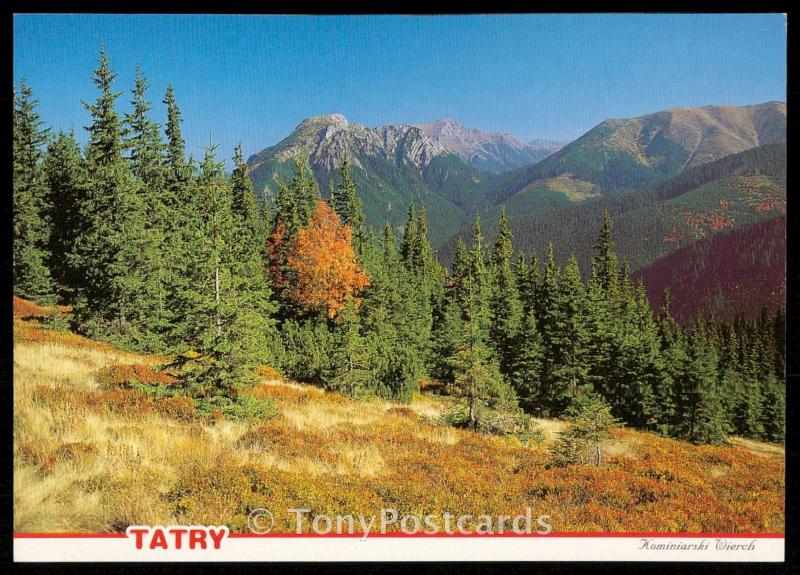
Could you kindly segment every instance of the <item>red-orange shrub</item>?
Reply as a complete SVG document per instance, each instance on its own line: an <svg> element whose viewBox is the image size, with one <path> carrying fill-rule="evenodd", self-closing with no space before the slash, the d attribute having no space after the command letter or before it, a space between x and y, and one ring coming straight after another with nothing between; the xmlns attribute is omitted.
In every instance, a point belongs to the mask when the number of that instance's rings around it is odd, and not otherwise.
<svg viewBox="0 0 800 575"><path fill-rule="evenodd" d="M154 398L148 394L137 390L130 390L122 388L106 390L101 396L101 401L109 411L126 416L135 416L152 412L154 408Z"/></svg>
<svg viewBox="0 0 800 575"><path fill-rule="evenodd" d="M191 397L185 396L175 396L171 397L157 398L154 405L157 412L168 417L184 421L188 421L194 418L195 414L195 402Z"/></svg>
<svg viewBox="0 0 800 575"><path fill-rule="evenodd" d="M387 415L391 415L410 418L413 419L418 419L418 414L414 410L408 407L400 406L396 407L389 408L386 412Z"/></svg>
<svg viewBox="0 0 800 575"><path fill-rule="evenodd" d="M101 369L98 373L96 378L101 387L108 389L123 387L124 388L136 383L147 386L169 386L177 383L177 379L171 374L165 371L158 371L141 364L117 364Z"/></svg>
<svg viewBox="0 0 800 575"><path fill-rule="evenodd" d="M22 319L43 318L50 316L54 311L53 309L36 304L33 302L14 296L13 299L13 316Z"/></svg>

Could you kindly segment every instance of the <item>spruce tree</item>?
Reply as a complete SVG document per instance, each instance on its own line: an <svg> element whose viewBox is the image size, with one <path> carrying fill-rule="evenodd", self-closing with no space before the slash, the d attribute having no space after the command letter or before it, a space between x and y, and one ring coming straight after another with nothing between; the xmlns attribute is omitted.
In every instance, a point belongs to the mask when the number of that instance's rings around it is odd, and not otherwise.
<svg viewBox="0 0 800 575"><path fill-rule="evenodd" d="M667 306L663 306L658 319L658 328L661 341L662 356L666 367L667 380L671 385L662 386L656 390L656 400L659 406L659 416L658 421L654 423L655 430L662 434L675 436L678 428L681 423L681 416L678 410L678 404L681 403L681 412L685 405L681 394L684 387L689 360L688 339L685 331L681 328L670 314Z"/></svg>
<svg viewBox="0 0 800 575"><path fill-rule="evenodd" d="M560 307L557 326L557 333L553 334L550 340L553 355L556 360L551 376L551 401L557 406L565 407L581 386L586 385L589 366L586 354L588 336L584 322L586 301L577 259L571 255L559 279L556 304Z"/></svg>
<svg viewBox="0 0 800 575"><path fill-rule="evenodd" d="M170 84L166 90L163 102L167 108L167 121L165 130L168 142L167 145L167 165L170 170L170 182L180 182L184 181L188 178L186 157L185 156L185 141L182 134L182 120L180 110L176 102L173 88Z"/></svg>
<svg viewBox="0 0 800 575"><path fill-rule="evenodd" d="M179 360L187 381L195 395L221 395L235 397L240 387L253 381L255 366L274 360L269 349L270 335L273 329L272 313L274 308L270 301L270 291L264 279L260 255L252 244L250 250L233 249L237 241L237 230L245 226L232 208L233 194L223 172L223 165L216 161L213 147L208 146L202 166L197 191L197 219L190 242L190 258L187 264L188 280L180 296L180 311L186 317L183 336L191 351Z"/></svg>
<svg viewBox="0 0 800 575"><path fill-rule="evenodd" d="M613 299L617 297L618 283L617 258L613 250L613 225L607 211L604 211L602 228L595 246L597 253L594 259L594 263L597 280L609 299Z"/></svg>
<svg viewBox="0 0 800 575"><path fill-rule="evenodd" d="M358 198L357 187L352 177L352 167L349 156L345 155L340 171L341 182L336 187L332 187L331 205L339 216L342 223L351 227L354 241L354 248L359 255L363 254L365 241L364 216L360 199Z"/></svg>
<svg viewBox="0 0 800 575"><path fill-rule="evenodd" d="M617 421L612 415L610 407L599 394L583 392L575 397L566 412L571 423L569 428L560 434L556 442L551 448L549 466L591 465L599 468L602 464L602 445L609 437L608 430L616 425Z"/></svg>
<svg viewBox="0 0 800 575"><path fill-rule="evenodd" d="M265 228L251 181L247 172L247 165L244 159L241 142L235 149L233 160L234 167L231 178L232 200L232 209L239 227L239 244L248 244L247 250L261 249L266 238Z"/></svg>
<svg viewBox="0 0 800 575"><path fill-rule="evenodd" d="M115 103L120 94L112 90L115 74L102 47L93 81L101 93L94 104L84 103L92 116L92 123L88 128L89 142L86 149L87 183L85 197L80 206L80 225L76 233L75 252L71 263L83 280L75 301L75 315L82 330L91 334L114 336L122 335L129 341L135 338L143 319L141 298L146 277L142 276L142 248L148 239L145 231L146 213L143 198L134 185L130 169L123 157L123 127L115 108Z"/></svg>
<svg viewBox="0 0 800 575"><path fill-rule="evenodd" d="M295 174L288 186L282 181L278 182L279 191L277 195L269 224L269 236L266 242L266 256L271 282L281 305L279 316L285 317L294 313L294 306L286 292L293 282L293 271L287 262L293 248L293 244L299 230L308 224L312 216L319 193L315 182L307 175L307 166L305 157L294 157Z"/></svg>
<svg viewBox="0 0 800 575"><path fill-rule="evenodd" d="M621 389L621 398L625 406L625 413L618 412L618 418L623 419L628 425L658 431L660 422L664 420L668 413L668 405L661 400L667 395L672 384L662 352L661 338L657 324L654 319L644 286L641 280L635 289L623 321L627 326L625 344L620 355L622 384Z"/></svg>
<svg viewBox="0 0 800 575"><path fill-rule="evenodd" d="M784 308L779 308L775 313L772 323L772 336L771 340L775 349L774 357L775 361L774 370L774 374L776 378L783 380L785 376L786 354L786 316Z"/></svg>
<svg viewBox="0 0 800 575"><path fill-rule="evenodd" d="M609 299L604 287L598 278L596 262L592 267L592 273L585 290L586 306L585 305L584 324L588 336L586 354L589 359L591 367L588 379L595 391L607 398L611 395L610 391L615 385L615 371L619 360L620 344L623 336L622 319L619 310L618 302Z"/></svg>
<svg viewBox="0 0 800 575"><path fill-rule="evenodd" d="M448 388L450 395L458 399L462 412L457 418L463 418L463 424L474 430L485 428L487 420L491 417L490 410L508 408L516 405L516 398L512 388L504 381L498 365L479 332L478 315L473 309L468 311L467 315L469 319L461 324L461 332L455 335L454 353L448 358L453 378L449 383ZM472 306L478 305L474 300Z"/></svg>
<svg viewBox="0 0 800 575"><path fill-rule="evenodd" d="M473 225L473 232L470 247L468 253L467 275L465 284L462 288L465 300L464 310L465 314L465 321L473 323L477 336L483 342L488 344L489 340L490 318L489 302L491 294L491 277L486 265L486 254L484 244L485 239L482 231L480 217L476 216Z"/></svg>
<svg viewBox="0 0 800 575"><path fill-rule="evenodd" d="M138 257L140 262L135 273L140 277L138 311L141 320L140 337L144 346L153 349L161 348L162 339L170 328L173 320L168 299L174 280L174 271L169 260L168 239L175 216L174 204L169 196L167 169L164 159L164 148L158 125L149 118L151 105L146 96L149 84L137 65L135 85L132 91L132 112L126 116L124 126L127 137L125 142L132 179L133 192L140 196L139 202L144 211Z"/></svg>
<svg viewBox="0 0 800 575"><path fill-rule="evenodd" d="M522 407L526 411L535 413L543 401L541 382L543 375L543 349L542 339L533 310L529 310L526 314L519 333L516 353L511 356L511 382Z"/></svg>
<svg viewBox="0 0 800 575"><path fill-rule="evenodd" d="M783 443L785 436L786 394L784 381L778 379L773 376L764 381L761 393L763 403L761 411L762 423L762 428L761 438L767 441L779 443Z"/></svg>
<svg viewBox="0 0 800 575"><path fill-rule="evenodd" d="M48 264L50 258L50 223L47 217L50 211L49 196L42 165L43 147L47 140L47 132L42 129L42 122L36 110L37 101L33 99L32 90L23 82L19 92L14 94L13 135L13 208L14 216L13 259L13 277L14 293L41 303L51 303L54 299L54 287Z"/></svg>
<svg viewBox="0 0 800 575"><path fill-rule="evenodd" d="M523 314L523 308L517 287L517 282L511 266L512 248L512 235L505 216L505 209L502 209L493 251L490 259L494 283L490 303L491 324L490 329L490 338L500 365L501 372L506 376L510 376L513 362L517 351Z"/></svg>
<svg viewBox="0 0 800 575"><path fill-rule="evenodd" d="M532 270L528 261L524 253L520 252L517 257L517 260L513 266L513 272L517 290L521 304L523 308L523 314L525 314L531 309L533 300L532 293L534 286L534 282L532 276Z"/></svg>
<svg viewBox="0 0 800 575"><path fill-rule="evenodd" d="M708 344L708 337L695 321L695 328L688 340L688 360L685 371L676 379L676 410L675 433L679 438L696 443L706 443L717 444L724 441L724 413L717 382L717 354Z"/></svg>
<svg viewBox="0 0 800 575"><path fill-rule="evenodd" d="M417 215L416 228L413 244L411 247L412 256L412 268L424 279L433 282L437 282L441 279L438 273L434 252L431 246L428 236L428 229L426 209L424 205L421 205Z"/></svg>
<svg viewBox="0 0 800 575"><path fill-rule="evenodd" d="M168 85L163 101L166 107L167 120L165 126L166 142L163 161L163 174L164 180L163 199L168 216L166 222L165 231L166 235L163 250L166 282L169 287L167 300L169 312L174 312L181 309L180 295L190 289L192 280L189 265L194 255L194 248L193 244L198 220L198 187L194 172L194 163L186 158L185 141L183 137L181 113L175 98L173 87ZM169 313L168 343L178 347L185 347L187 342L182 339L186 317L180 313Z"/></svg>
<svg viewBox="0 0 800 575"><path fill-rule="evenodd" d="M407 220L404 229L404 235L400 250L401 259L407 268L412 269L414 265L414 250L417 243L417 226L416 211L414 203L411 203L408 208Z"/></svg>
<svg viewBox="0 0 800 575"><path fill-rule="evenodd" d="M290 192L293 196L297 210L300 226L306 226L311 219L315 209L317 200L320 196L319 190L308 165L308 160L306 156L297 156L293 159L295 170L295 174L289 185Z"/></svg>
<svg viewBox="0 0 800 575"><path fill-rule="evenodd" d="M351 299L348 304L336 318L333 331L334 342L327 385L331 389L336 390L349 397L361 397L368 396L372 390L375 373L375 360L371 355L367 340L361 333L361 324L358 310Z"/></svg>
<svg viewBox="0 0 800 575"><path fill-rule="evenodd" d="M295 237L297 230L304 225L300 212L299 204L293 188L286 185L282 182L278 183L278 192L272 214L271 229L273 233L280 227L284 230L285 236L290 239Z"/></svg>
<svg viewBox="0 0 800 575"><path fill-rule="evenodd" d="M49 247L50 257L48 264L60 299L66 303L72 303L76 291L80 288L82 280L70 262L75 249L75 237L80 228L79 211L86 184L86 174L80 147L72 133L60 132L54 140L50 143L44 163L44 170L49 196L51 230Z"/></svg>
<svg viewBox="0 0 800 575"><path fill-rule="evenodd" d="M540 404L537 408L537 413L544 416L553 415L558 415L562 406L554 404L553 397L559 394L555 388L552 373L563 363L560 351L561 347L561 332L565 321L558 291L560 271L556 263L552 243L547 250L542 280L537 287L536 300L536 306L533 311L538 323L542 338L542 370L545 375L542 380L541 385Z"/></svg>
<svg viewBox="0 0 800 575"><path fill-rule="evenodd" d="M276 361L276 356L267 349L277 340L273 317L277 310L266 265L264 252L265 226L245 164L240 144L233 155L234 169L230 183L232 219L230 245L231 294L237 312L232 321L232 332L250 340L240 352L244 355L250 354L254 361Z"/></svg>
<svg viewBox="0 0 800 575"><path fill-rule="evenodd" d="M731 422L734 433L745 437L760 438L764 432L764 416L763 412L764 402L761 391L762 387L760 382L751 376L737 374L736 383L732 396L736 401L730 410Z"/></svg>

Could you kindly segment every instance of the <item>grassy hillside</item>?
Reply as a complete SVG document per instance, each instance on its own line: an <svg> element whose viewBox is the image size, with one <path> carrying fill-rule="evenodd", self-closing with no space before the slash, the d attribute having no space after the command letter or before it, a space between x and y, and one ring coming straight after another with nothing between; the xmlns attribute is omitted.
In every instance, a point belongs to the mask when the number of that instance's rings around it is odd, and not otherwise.
<svg viewBox="0 0 800 575"><path fill-rule="evenodd" d="M786 105L777 101L751 106L713 106L667 110L635 118L619 120L606 120L576 140L538 164L517 171L503 178L488 196L491 205L497 205L519 194L526 194L538 186L545 186L558 194L558 189L547 182L564 175L588 185L595 185L603 194L645 188L688 169L752 148L786 141Z"/></svg>
<svg viewBox="0 0 800 575"><path fill-rule="evenodd" d="M225 524L241 532L249 508L265 507L274 511L277 532L289 529L285 508L308 507L319 513L379 514L381 508L396 508L400 513L515 514L530 506L539 514L549 514L555 531L742 531L771 532L783 530L784 461L781 447L736 440L729 447L696 446L624 429L616 430L604 449L606 464L602 467L546 468L547 449L564 422L542 420L542 443L522 446L517 439L485 436L441 425L437 416L448 406L444 398L418 394L408 406L379 401L356 402L312 387L293 384L266 370L262 382L246 390L251 397L272 398L280 411L274 419L231 420L219 413L201 414L187 398L156 397L100 384L98 375L111 366L144 374L166 359L127 353L73 334L54 331L42 323L49 311L15 298L14 347L14 530L22 532L122 531L130 524Z"/></svg>

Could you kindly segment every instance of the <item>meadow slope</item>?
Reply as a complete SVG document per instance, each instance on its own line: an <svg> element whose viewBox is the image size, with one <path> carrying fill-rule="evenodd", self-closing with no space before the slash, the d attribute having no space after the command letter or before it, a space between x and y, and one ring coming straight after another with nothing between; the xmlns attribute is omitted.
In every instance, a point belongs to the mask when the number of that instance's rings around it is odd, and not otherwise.
<svg viewBox="0 0 800 575"><path fill-rule="evenodd" d="M523 445L514 438L484 436L438 424L438 416L446 406L445 398L422 394L406 406L379 400L358 402L315 388L267 377L246 393L274 399L281 415L271 420L232 421L198 414L184 398L153 398L131 390L105 389L97 381L97 372L109 365L155 367L165 359L132 354L72 334L49 330L36 318L47 311L16 299L14 337L14 529L18 532L115 532L134 524L224 524L243 532L250 508L264 507L273 510L276 531L290 530L288 508L306 507L314 513L378 515L383 507L418 515L433 513L515 515L530 506L536 514L549 514L555 531L783 532L784 456L781 447L734 439L727 447L697 446L620 428L605 447L604 467L545 468L548 446L565 422L540 420L545 439L538 445Z"/></svg>

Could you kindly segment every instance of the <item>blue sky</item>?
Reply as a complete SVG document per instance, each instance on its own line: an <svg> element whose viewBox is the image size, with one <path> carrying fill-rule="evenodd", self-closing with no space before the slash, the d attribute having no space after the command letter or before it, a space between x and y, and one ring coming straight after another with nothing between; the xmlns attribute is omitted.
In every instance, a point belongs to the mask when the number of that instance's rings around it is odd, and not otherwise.
<svg viewBox="0 0 800 575"><path fill-rule="evenodd" d="M221 154L228 158L240 140L247 156L279 141L307 116L337 112L368 126L397 123L423 123L446 117L485 131L507 131L526 141L536 138L573 139L606 118L632 117L671 107L717 104L739 105L786 99L786 24L784 15L536 15L419 17L415 16L306 16L16 15L14 19L14 82L24 77L39 100L41 117L54 129L74 129L84 142L88 115L81 103L97 97L91 79L100 43L104 42L118 76L120 112L127 112L137 62L150 82L155 119L162 123L165 115L161 103L166 85L173 84L182 113L189 151L197 157L210 138L221 146Z"/></svg>

